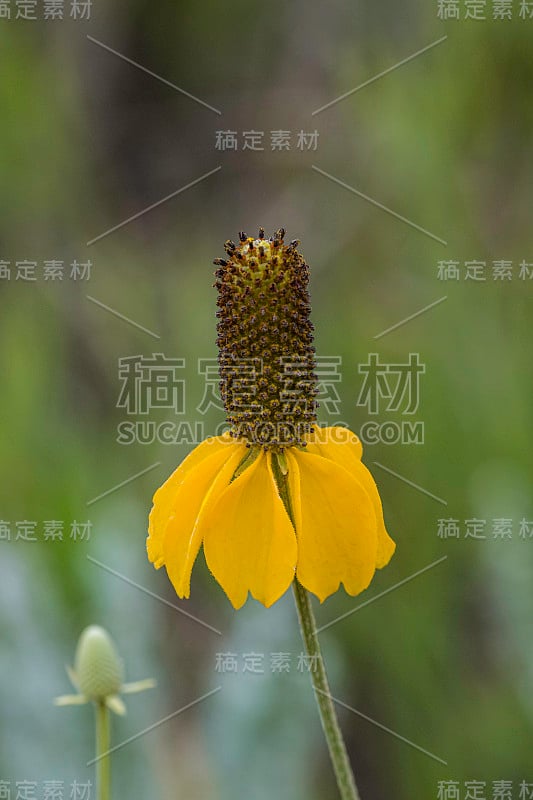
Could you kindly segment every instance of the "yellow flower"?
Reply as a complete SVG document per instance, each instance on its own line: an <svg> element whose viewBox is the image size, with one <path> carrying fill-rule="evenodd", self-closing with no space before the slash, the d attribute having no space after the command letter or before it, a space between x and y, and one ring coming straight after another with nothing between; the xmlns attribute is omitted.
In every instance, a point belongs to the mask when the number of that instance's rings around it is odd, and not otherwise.
<svg viewBox="0 0 533 800"><path fill-rule="evenodd" d="M362 449L359 439L349 430L338 427L317 429L309 437L305 450L291 448L286 450L287 472L296 531L287 513L275 480L272 453L261 451L251 465L231 480L247 451L246 445L235 441L228 435L207 439L191 453L156 493L150 518L147 544L149 559L158 568L164 565L179 597L189 597L192 567L202 544L208 566L236 609L243 605L249 592L267 607L273 604L289 587L295 575L303 586L323 600L338 589L341 581L349 594L356 595L368 586L376 568L386 566L396 547L386 532L378 490L370 473L360 460Z"/></svg>
<svg viewBox="0 0 533 800"><path fill-rule="evenodd" d="M209 438L197 446L155 494L149 520L148 557L157 569L164 565L179 597L189 597L191 572L201 545L209 568L236 609L244 604L249 594L268 607L282 596L295 578L322 601L342 585L353 596L368 587L375 570L387 564L396 548L385 529L380 498L371 474L361 462L362 446L356 435L342 427L319 428L316 422L316 383L308 291L308 268L293 242L285 247L282 230L267 241L261 228L257 241L240 234L241 246L225 243L230 261L216 260L219 295L218 343L222 395L231 429L225 435Z"/></svg>

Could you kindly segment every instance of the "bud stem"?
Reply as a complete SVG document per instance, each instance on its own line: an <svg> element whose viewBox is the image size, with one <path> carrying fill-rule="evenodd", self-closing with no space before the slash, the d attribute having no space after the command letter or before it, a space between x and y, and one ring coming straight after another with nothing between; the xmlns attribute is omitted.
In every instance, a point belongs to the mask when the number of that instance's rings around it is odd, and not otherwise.
<svg viewBox="0 0 533 800"><path fill-rule="evenodd" d="M110 773L111 761L109 752L110 748L110 712L104 700L95 701L96 741L96 774L97 800L110 800L111 796L110 785Z"/></svg>

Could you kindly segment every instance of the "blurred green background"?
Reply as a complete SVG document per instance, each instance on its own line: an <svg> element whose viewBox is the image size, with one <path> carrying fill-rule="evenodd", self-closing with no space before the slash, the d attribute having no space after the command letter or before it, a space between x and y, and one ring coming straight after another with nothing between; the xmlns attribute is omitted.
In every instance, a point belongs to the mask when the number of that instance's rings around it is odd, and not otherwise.
<svg viewBox="0 0 533 800"><path fill-rule="evenodd" d="M383 363L402 363L414 352L425 366L415 418L425 424L424 444L367 444L364 458L378 481L397 555L359 599L340 592L315 609L323 625L447 555L445 560L322 633L334 696L389 730L341 707L339 711L363 800L438 798L440 781L455 781L466 798L465 781L483 781L489 799L497 781L511 781L514 799L523 780L533 785L532 618L533 522L531 490L531 313L533 281L519 264L531 262L533 19L513 18L487 21L439 19L435 2L216 4L94 0L90 20L21 20L0 18L0 261L8 262L0 280L1 425L0 656L0 780L36 782L40 798L46 781L79 781L92 779L92 711L89 707L56 709L51 699L70 690L66 674L81 628L94 621L110 629L126 661L127 680L155 676L157 690L127 699L128 716L114 720L113 741L116 745L220 686L222 690L118 750L114 760L114 796L162 799L337 798L308 676L296 667L302 649L290 592L269 611L251 600L236 614L199 558L189 601L178 601L163 570L155 572L145 556L146 521L153 491L191 448L191 444L117 443L117 426L125 420L202 423L209 434L224 420L220 409L198 412L205 386L196 360L215 357L215 298L212 260L239 231L287 229L287 239L299 238L312 271L311 286L318 355L342 357L339 408L321 418L360 429L372 417L357 401L363 380L357 368L376 352ZM157 354L184 359L185 413L156 409L143 417L119 408L119 359ZM313 111L447 34L447 40L317 115ZM445 241L445 245L317 173L313 164ZM219 166L220 170L88 247L87 242ZM89 35L215 108L220 115L87 39ZM219 635L87 559L87 555L220 631ZM242 150L242 130L265 131L262 152ZM281 152L270 150L270 130L292 131L292 148ZM238 131L238 150L216 150L216 130ZM486 262L486 282L465 280L465 261ZM443 260L459 262L460 280L439 280L438 263ZM296 148L297 131L320 132L316 151ZM290 670L279 675L269 669L272 652L291 654ZM65 261L64 280L44 280L44 261ZM485 540L465 536L465 519L486 520ZM64 541L44 540L44 522L64 521ZM446 300L381 338L374 336L446 295ZM91 521L90 541L70 538L72 521ZM438 537L439 518L458 520L459 537ZM74 260L93 263L89 281L69 277ZM17 279L17 261L36 262L35 281ZM493 280L492 263L512 261L511 279ZM247 654L263 654L263 674L243 670ZM234 653L238 672L220 672L220 654ZM156 338L87 299L87 295L161 337ZM494 520L511 520L511 535L493 536ZM36 523L36 542L20 537L23 521ZM372 463L377 462L446 502L431 497ZM384 407L378 421L411 419ZM90 504L100 495L146 469L146 473Z"/></svg>

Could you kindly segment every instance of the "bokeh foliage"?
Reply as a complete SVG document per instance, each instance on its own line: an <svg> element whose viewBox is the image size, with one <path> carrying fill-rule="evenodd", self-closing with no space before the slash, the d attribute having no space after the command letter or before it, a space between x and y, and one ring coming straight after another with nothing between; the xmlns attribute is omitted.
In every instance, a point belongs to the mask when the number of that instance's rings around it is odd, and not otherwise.
<svg viewBox="0 0 533 800"><path fill-rule="evenodd" d="M223 691L116 753L116 796L227 798L241 797L334 798L336 794L306 675L220 675L215 671L216 652L301 652L291 597L267 612L251 602L236 615L203 566L195 570L191 601L179 605L224 632L221 638L86 560L88 554L175 603L165 572L155 573L145 559L144 538L152 491L191 447L116 443L119 357L157 352L187 359L187 415L213 431L223 418L215 409L201 418L195 409L203 394L196 359L215 356L212 260L238 229L286 227L289 238L299 237L310 267L318 353L342 355L341 418L357 431L366 415L355 405L362 380L356 368L373 352L393 363L416 351L426 365L419 416L425 421L425 445L366 447L366 462L381 462L447 501L443 506L375 467L390 531L399 546L392 562L358 601L341 592L317 611L323 624L443 556L448 560L323 633L335 696L448 762L446 767L346 710L340 713L364 799L436 797L438 780L531 780L533 646L531 640L533 541L517 537L518 520L532 519L531 326L532 281L518 280L518 262L533 261L531 237L532 21L441 23L433 3L304 4L106 2L95 0L91 23L29 23L1 21L0 260L92 259L90 283L1 281L0 349L2 368L0 462L3 520L92 519L91 542L0 542L1 705L0 779L67 780L90 775L91 731L89 709L56 710L50 698L67 690L63 664L70 663L78 633L92 621L109 627L127 660L129 680L149 674L158 677L158 693L130 700L128 717L117 722L114 737L119 742L221 684ZM216 152L215 130L315 129L321 133L317 153ZM438 282L438 260L513 260L516 274L511 282ZM512 518L516 524L512 541L438 539L438 518ZM310 112L446 33L448 41L314 118ZM220 164L222 171L87 249L86 241ZM312 171L313 163L447 240L445 247ZM88 41L88 33L224 111L220 117ZM87 293L160 335L158 342L86 300ZM446 302L379 340L374 335L445 294ZM157 461L161 466L89 507L86 502Z"/></svg>

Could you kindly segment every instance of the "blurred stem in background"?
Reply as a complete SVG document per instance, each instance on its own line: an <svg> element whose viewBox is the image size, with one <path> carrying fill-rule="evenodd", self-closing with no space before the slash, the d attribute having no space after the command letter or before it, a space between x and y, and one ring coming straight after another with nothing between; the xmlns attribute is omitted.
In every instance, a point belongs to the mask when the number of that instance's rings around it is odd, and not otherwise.
<svg viewBox="0 0 533 800"><path fill-rule="evenodd" d="M155 681L147 679L131 683L124 683L124 664L118 653L114 641L105 629L97 625L90 625L82 631L77 644L74 668L66 667L70 680L79 693L74 695L67 695L56 698L55 706L79 705L92 702L95 708L96 750L95 759L89 763L96 765L97 800L110 800L111 796L110 723L110 711L123 716L127 710L120 695L140 692L155 686Z"/></svg>
<svg viewBox="0 0 533 800"><path fill-rule="evenodd" d="M310 660L312 681L324 733L327 743L342 800L360 800L354 777L330 692L325 665L318 638L315 619L308 591L294 578L293 588L304 645Z"/></svg>
<svg viewBox="0 0 533 800"><path fill-rule="evenodd" d="M110 748L110 712L105 700L101 700L95 703L96 743L96 770L97 800L110 800L111 796L111 761L109 752Z"/></svg>

